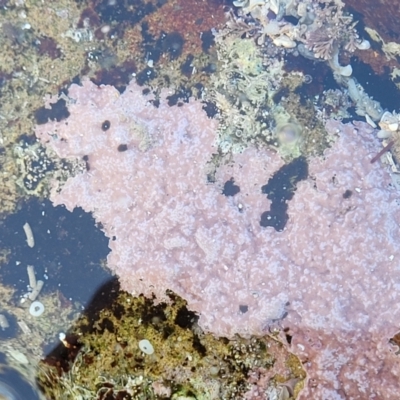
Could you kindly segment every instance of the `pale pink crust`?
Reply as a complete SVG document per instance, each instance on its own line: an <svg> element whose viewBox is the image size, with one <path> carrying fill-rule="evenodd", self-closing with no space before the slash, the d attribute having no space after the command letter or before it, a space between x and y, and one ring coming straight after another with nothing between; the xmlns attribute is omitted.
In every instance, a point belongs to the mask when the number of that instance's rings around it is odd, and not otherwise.
<svg viewBox="0 0 400 400"><path fill-rule="evenodd" d="M259 225L261 214L269 209L270 202L260 189L284 163L272 152L249 149L234 159L234 164L220 167L215 185L206 182L206 164L214 150L216 122L207 118L199 102L193 101L180 107L169 107L162 92L160 107L154 107L136 84L132 82L122 95L110 86L98 87L86 80L82 87L72 85L68 95L77 102L69 104L70 117L61 123L53 122L37 127L36 134L62 157L88 157L90 171L69 179L60 193L53 192L51 197L54 204L65 204L71 211L76 205L92 213L110 239L108 265L119 277L123 288L134 294L156 295L159 300L166 299L165 290L169 288L187 300L189 308L199 313L201 327L220 336L264 334L269 325L285 317L281 323L294 331L291 350L304 360L310 379L301 399L371 399L395 398L398 386L399 366L388 344L400 321L400 296L399 195L390 185L389 177L379 161L371 165L370 159L381 149L367 124L345 125L329 122L326 130L339 138L324 156L310 161L310 178L298 184L298 188L288 207L289 221L283 233ZM234 198L221 195L223 184L232 177L241 190ZM108 131L101 130L103 120L110 120L111 126ZM118 151L119 144L127 144L127 151ZM349 198L342 197L346 190L353 192ZM240 306L247 306L247 312L241 312Z"/></svg>

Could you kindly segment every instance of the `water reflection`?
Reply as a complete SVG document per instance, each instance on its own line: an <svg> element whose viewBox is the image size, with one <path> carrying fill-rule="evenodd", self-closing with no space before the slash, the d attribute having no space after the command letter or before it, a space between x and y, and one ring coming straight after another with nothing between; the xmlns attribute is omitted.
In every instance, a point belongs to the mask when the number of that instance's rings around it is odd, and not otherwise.
<svg viewBox="0 0 400 400"><path fill-rule="evenodd" d="M33 395L38 363L45 353L59 344L59 333L66 331L79 317L98 289L111 279L111 275L104 265L108 253L107 240L91 216L78 209L71 213L63 207L55 207L48 201L33 198L28 201L20 201L16 212L5 217L0 223L1 262L0 275L0 398L13 399L31 399L40 398L39 394ZM27 236L27 223L29 227Z"/></svg>

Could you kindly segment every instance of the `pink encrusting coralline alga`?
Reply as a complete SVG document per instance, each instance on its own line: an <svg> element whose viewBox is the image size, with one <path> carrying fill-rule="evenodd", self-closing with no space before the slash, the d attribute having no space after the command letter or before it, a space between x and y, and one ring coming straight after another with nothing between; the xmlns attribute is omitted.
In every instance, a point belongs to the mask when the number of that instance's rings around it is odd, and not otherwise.
<svg viewBox="0 0 400 400"><path fill-rule="evenodd" d="M112 86L97 86L86 80L82 86L72 85L68 91L70 117L60 122L51 122L37 127L36 136L62 158L87 158L90 169L69 179L61 189L52 191L51 198L55 205L64 204L70 210L78 206L93 214L110 239L108 265L119 277L123 288L133 294L156 295L160 301L166 299L165 290L171 289L188 301L189 308L199 313L201 327L220 336L265 334L272 324L289 327L292 338L290 349L303 360L309 377L300 399L396 399L400 382L400 363L388 341L396 332L400 322L400 248L399 244L400 196L391 185L389 175L379 162L371 164L370 159L381 149L370 127L361 123L343 125L337 122L328 122L326 131L337 139L324 155L309 161L309 177L298 184L293 199L288 202L289 219L283 232L260 226L260 215L269 209L270 202L260 189L284 163L275 152L251 148L235 156L232 162L219 168L215 184L206 181L207 163L215 149L217 122L207 118L200 102L193 101L180 107L169 107L162 92L159 106L152 95L142 95L143 89L132 82L121 96ZM222 194L223 184L232 178L240 193L227 197Z"/></svg>

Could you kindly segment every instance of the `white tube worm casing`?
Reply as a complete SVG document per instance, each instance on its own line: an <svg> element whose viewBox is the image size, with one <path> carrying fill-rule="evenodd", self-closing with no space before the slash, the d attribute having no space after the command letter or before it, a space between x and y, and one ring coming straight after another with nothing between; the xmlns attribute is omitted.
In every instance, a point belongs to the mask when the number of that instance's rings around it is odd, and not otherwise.
<svg viewBox="0 0 400 400"><path fill-rule="evenodd" d="M35 244L33 233L29 224L29 223L26 222L23 226L24 231L26 236L26 240L29 247L33 248Z"/></svg>
<svg viewBox="0 0 400 400"><path fill-rule="evenodd" d="M44 284L44 281L40 280L38 280L36 285L31 293L29 293L28 298L32 301L34 301L36 299L40 292Z"/></svg>
<svg viewBox="0 0 400 400"><path fill-rule="evenodd" d="M28 265L27 267L27 271L29 280L29 285L33 290L37 285L35 273L34 267L32 265Z"/></svg>
<svg viewBox="0 0 400 400"><path fill-rule="evenodd" d="M31 334L31 331L27 324L24 321L20 320L18 321L17 322L19 326L25 335L26 334Z"/></svg>

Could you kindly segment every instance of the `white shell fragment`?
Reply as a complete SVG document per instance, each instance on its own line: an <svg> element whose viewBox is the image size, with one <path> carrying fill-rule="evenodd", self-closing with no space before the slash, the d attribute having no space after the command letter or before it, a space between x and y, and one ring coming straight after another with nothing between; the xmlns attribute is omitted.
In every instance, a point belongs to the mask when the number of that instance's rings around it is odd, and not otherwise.
<svg viewBox="0 0 400 400"><path fill-rule="evenodd" d="M29 309L30 314L35 317L38 317L43 314L44 310L44 306L41 302L37 301L33 301Z"/></svg>
<svg viewBox="0 0 400 400"><path fill-rule="evenodd" d="M139 341L139 347L142 352L146 354L150 355L154 353L154 349L152 345L147 339L144 339Z"/></svg>
<svg viewBox="0 0 400 400"><path fill-rule="evenodd" d="M356 47L361 50L365 50L370 49L371 45L370 47L370 42L367 40L362 40L360 43L356 44Z"/></svg>
<svg viewBox="0 0 400 400"><path fill-rule="evenodd" d="M377 134L377 137L381 139L386 139L390 137L391 137L391 132L389 132L385 130L379 130Z"/></svg>
<svg viewBox="0 0 400 400"><path fill-rule="evenodd" d="M349 63L349 65L343 66L340 67L339 71L340 75L348 77L352 75L352 67Z"/></svg>
<svg viewBox="0 0 400 400"><path fill-rule="evenodd" d="M62 333L59 333L59 339L63 344L66 348L71 348L71 346L66 339L66 334L64 332L60 332Z"/></svg>
<svg viewBox="0 0 400 400"><path fill-rule="evenodd" d="M279 46L287 48L292 48L296 47L296 42L291 39L287 36L286 35L282 35L273 39L273 43L277 46Z"/></svg>
<svg viewBox="0 0 400 400"><path fill-rule="evenodd" d="M246 9L245 11L246 13L251 11L258 6L261 6L265 4L265 0L236 0L232 3L237 7L241 7Z"/></svg>
<svg viewBox="0 0 400 400"><path fill-rule="evenodd" d="M29 247L33 248L35 244L34 237L30 226L29 223L26 222L23 226L23 230L24 230L26 236L26 240Z"/></svg>
<svg viewBox="0 0 400 400"><path fill-rule="evenodd" d="M370 116L367 114L365 114L365 117L366 121L371 127L376 128L377 128L377 126Z"/></svg>
<svg viewBox="0 0 400 400"><path fill-rule="evenodd" d="M0 314L0 327L2 331L3 329L3 331L7 329L8 327L9 329L9 323L5 315L4 314Z"/></svg>
<svg viewBox="0 0 400 400"><path fill-rule="evenodd" d="M270 10L276 14L280 13L279 12L279 2L280 4L279 0L270 0L270 5L269 3Z"/></svg>
<svg viewBox="0 0 400 400"><path fill-rule="evenodd" d="M397 114L386 111L387 112L384 112L379 123L380 128L385 131L391 132L395 132L398 130L399 126L399 117Z"/></svg>

